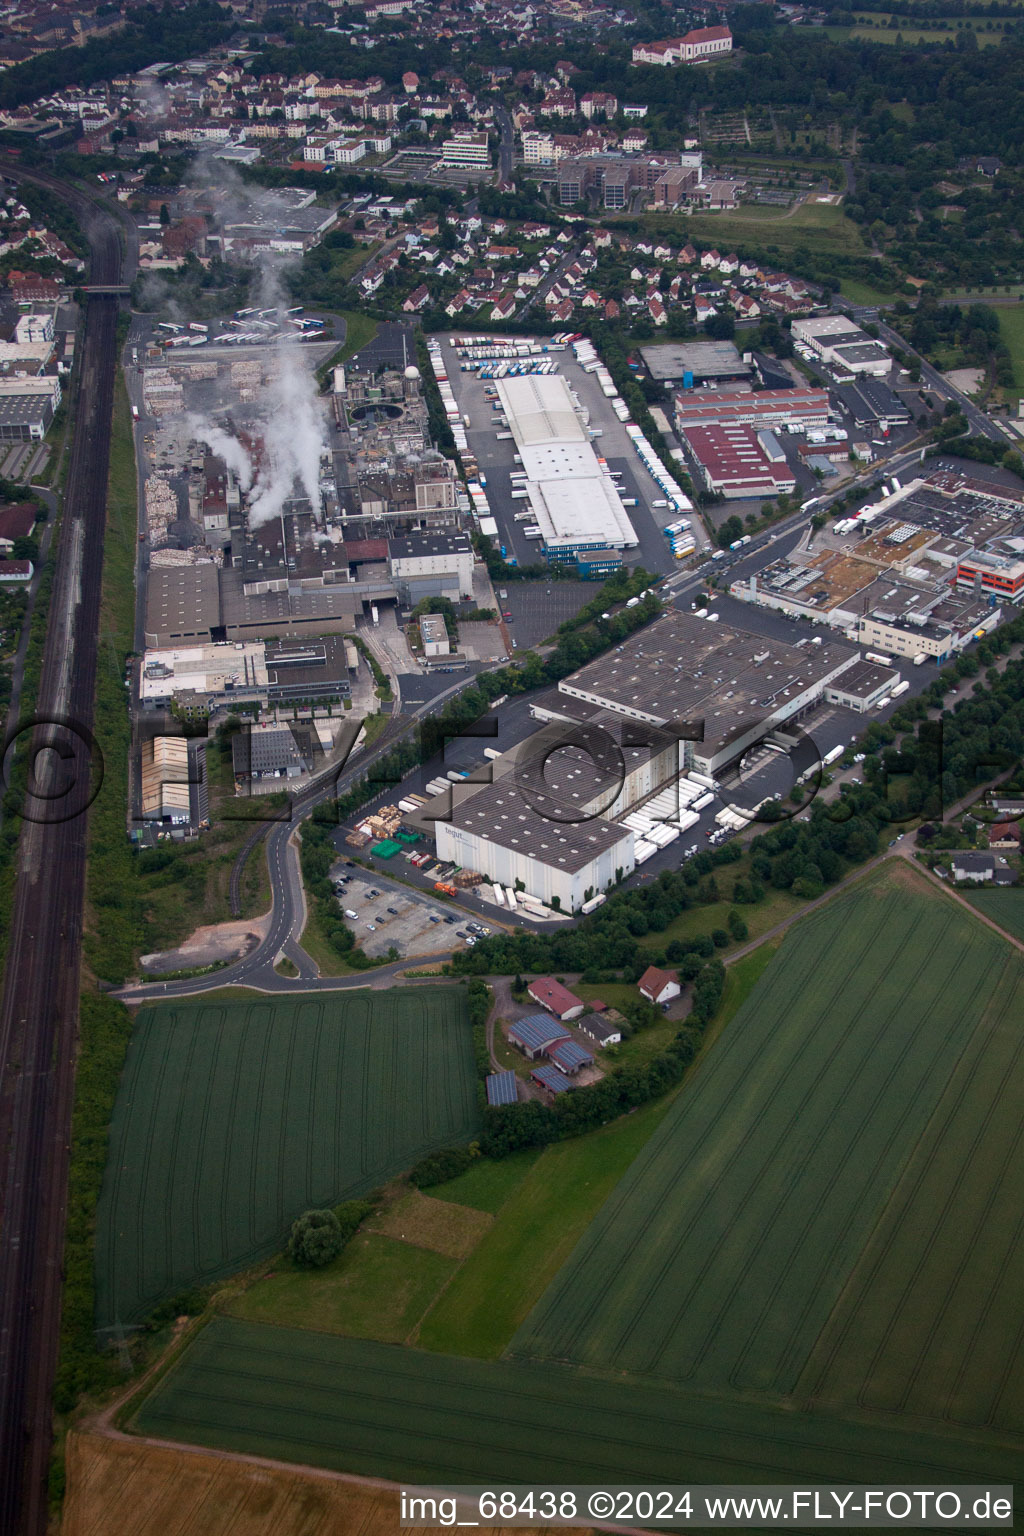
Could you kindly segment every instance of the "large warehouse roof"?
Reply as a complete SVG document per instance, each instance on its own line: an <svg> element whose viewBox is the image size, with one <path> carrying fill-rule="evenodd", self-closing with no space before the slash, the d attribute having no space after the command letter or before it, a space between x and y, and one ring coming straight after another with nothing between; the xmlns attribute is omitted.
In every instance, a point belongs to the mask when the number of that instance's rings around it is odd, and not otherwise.
<svg viewBox="0 0 1024 1536"><path fill-rule="evenodd" d="M452 825L509 851L531 857L567 873L575 873L610 849L632 844L633 833L627 828L594 816L579 822L559 822L540 812L523 796L511 780L507 778L481 788L473 795L463 800L456 797L450 820Z"/></svg>
<svg viewBox="0 0 1024 1536"><path fill-rule="evenodd" d="M578 418L565 380L556 375L511 378L498 382L499 397L521 456L531 506L547 550L602 546L612 548L637 545L638 539L610 475L604 472Z"/></svg>
<svg viewBox="0 0 1024 1536"><path fill-rule="evenodd" d="M586 434L576 414L565 380L557 375L537 375L500 380L497 385L502 407L519 447L556 443L587 443Z"/></svg>
<svg viewBox="0 0 1024 1536"><path fill-rule="evenodd" d="M854 648L833 642L801 646L735 629L725 623L710 624L689 614L670 612L559 684L559 690L597 705L662 724L672 720L705 722L704 751L735 736L744 727L784 715L787 702L815 684L838 674L858 656Z"/></svg>

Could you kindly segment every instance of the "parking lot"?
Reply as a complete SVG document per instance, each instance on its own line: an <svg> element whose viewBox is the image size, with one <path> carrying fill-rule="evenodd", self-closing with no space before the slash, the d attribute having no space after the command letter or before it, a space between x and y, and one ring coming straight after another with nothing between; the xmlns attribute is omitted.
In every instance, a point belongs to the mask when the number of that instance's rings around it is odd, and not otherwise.
<svg viewBox="0 0 1024 1536"><path fill-rule="evenodd" d="M346 859L339 859L330 872L339 904L360 948L373 958L386 956L393 947L403 959L448 953L493 930L461 913L454 913L446 903L433 900L426 894L365 872Z"/></svg>
<svg viewBox="0 0 1024 1536"><path fill-rule="evenodd" d="M627 510L639 542L637 547L622 552L629 564L641 564L652 572L668 573L679 568L670 553L662 531L669 514L651 506L664 495L638 457L626 433L593 375L585 373L569 348L550 354L559 373L589 413L589 426L602 434L593 441L595 452L606 460L611 471L621 471L623 495L638 502ZM486 480L487 498L499 528L500 541L522 566L539 560L538 545L524 537L527 521L515 522L515 513L524 511L524 504L511 498L510 474L518 467L515 463L516 444L510 439L499 441L496 434L504 429L491 423L496 408L486 394L493 381L482 380L474 373L463 373L449 335L442 338L444 360L460 412L471 419L466 438Z"/></svg>

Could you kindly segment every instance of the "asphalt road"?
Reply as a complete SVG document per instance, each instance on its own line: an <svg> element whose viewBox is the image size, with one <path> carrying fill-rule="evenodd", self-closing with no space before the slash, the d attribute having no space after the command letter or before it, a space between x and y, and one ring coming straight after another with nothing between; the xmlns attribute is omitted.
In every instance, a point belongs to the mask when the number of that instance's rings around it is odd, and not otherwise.
<svg viewBox="0 0 1024 1536"><path fill-rule="evenodd" d="M286 993L314 987L324 989L353 984L349 978L319 978L319 971L299 944L306 917L306 904L297 847L291 839L300 822L320 803L343 792L366 773L367 768L388 752L398 738L390 732L367 753L356 758L352 766L337 776L330 774L295 798L289 820L272 823L265 839L273 902L269 928L261 943L245 957L206 976L167 982L142 983L121 988L116 995L135 1004L193 995L231 985L249 985L265 991ZM445 700L470 684L473 679L464 677L434 698L407 711L404 717L409 727L432 713ZM274 969L275 961L283 952L301 972L298 978L281 977ZM381 793L392 796L389 788Z"/></svg>

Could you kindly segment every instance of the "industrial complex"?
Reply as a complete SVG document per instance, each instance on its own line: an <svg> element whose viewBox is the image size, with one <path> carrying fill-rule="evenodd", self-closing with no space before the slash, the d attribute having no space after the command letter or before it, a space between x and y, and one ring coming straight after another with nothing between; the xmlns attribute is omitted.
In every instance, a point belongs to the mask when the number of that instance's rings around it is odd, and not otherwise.
<svg viewBox="0 0 1024 1536"><path fill-rule="evenodd" d="M878 698L897 680L893 670L864 662L859 651L841 642L801 639L782 643L672 609L609 653L579 670L530 706L542 729L487 765L490 782L446 783L435 801L409 814L410 825L436 839L437 857L563 913L579 911L698 819L690 805L709 795L724 769L826 700L855 710Z"/></svg>
<svg viewBox="0 0 1024 1536"><path fill-rule="evenodd" d="M943 661L999 622L1005 605L1024 596L1024 507L1017 492L940 471L900 485L893 483L878 501L816 533L808 533L788 556L767 565L755 576L733 582L731 593L740 599L830 625L850 639L894 656Z"/></svg>

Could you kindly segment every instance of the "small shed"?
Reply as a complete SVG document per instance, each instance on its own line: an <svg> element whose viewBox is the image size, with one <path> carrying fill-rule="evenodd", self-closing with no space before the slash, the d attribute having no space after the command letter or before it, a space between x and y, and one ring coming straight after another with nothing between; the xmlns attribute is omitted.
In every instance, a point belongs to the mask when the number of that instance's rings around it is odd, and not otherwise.
<svg viewBox="0 0 1024 1536"><path fill-rule="evenodd" d="M567 1079L565 1075L552 1065L546 1064L531 1070L531 1078L541 1086L554 1095L567 1091L572 1085Z"/></svg>
<svg viewBox="0 0 1024 1536"><path fill-rule="evenodd" d="M518 1095L518 1085L515 1071L505 1070L487 1076L485 1086L488 1105L497 1106L517 1103Z"/></svg>
<svg viewBox="0 0 1024 1536"><path fill-rule="evenodd" d="M595 1013L591 1013L580 1020L577 1027L590 1038L601 1048L621 1042L622 1036L620 1024Z"/></svg>

